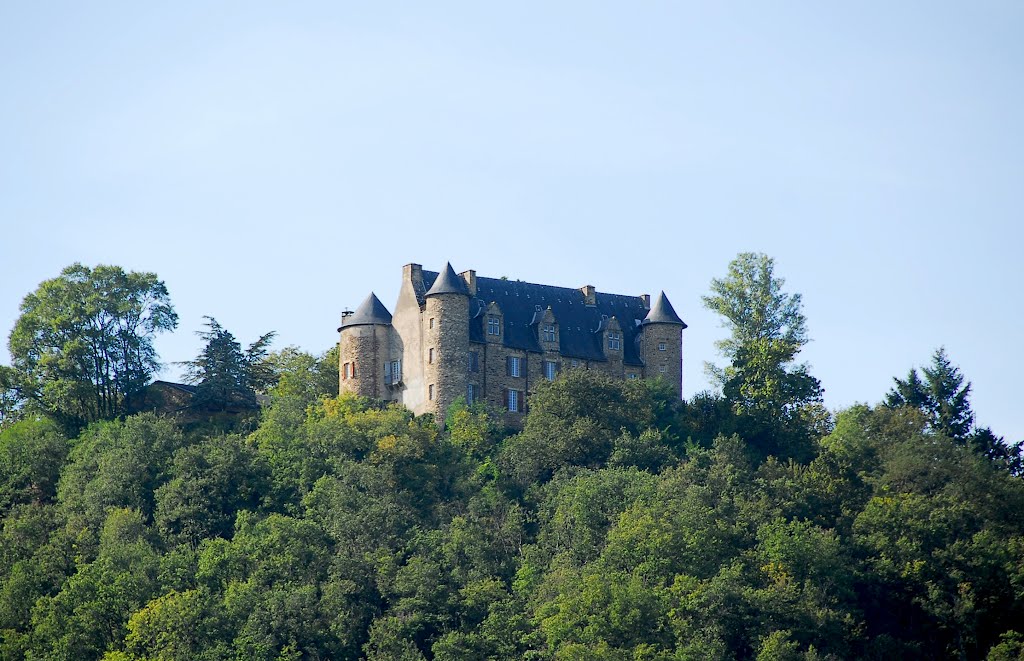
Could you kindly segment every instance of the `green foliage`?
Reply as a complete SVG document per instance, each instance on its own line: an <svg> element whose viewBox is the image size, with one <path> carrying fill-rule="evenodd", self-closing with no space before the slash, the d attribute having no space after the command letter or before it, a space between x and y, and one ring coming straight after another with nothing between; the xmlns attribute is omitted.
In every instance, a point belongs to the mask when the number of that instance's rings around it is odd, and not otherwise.
<svg viewBox="0 0 1024 661"><path fill-rule="evenodd" d="M204 411L219 412L241 409L251 409L257 407L257 394L266 390L273 382L274 374L270 364L266 362L268 347L276 333L266 333L244 351L231 333L225 329L212 317L206 316L208 331L197 331L198 335L206 342L197 359L186 362L186 380L196 385L196 391L191 404L193 408Z"/></svg>
<svg viewBox="0 0 1024 661"><path fill-rule="evenodd" d="M38 419L26 419L0 430L0 514L4 513L13 505L20 503L49 503L55 499L57 482L68 451L67 441L57 426L48 420Z"/></svg>
<svg viewBox="0 0 1024 661"><path fill-rule="evenodd" d="M728 275L722 279L713 279L711 285L712 295L703 297L704 306L720 314L731 336L715 343L730 363L724 368L707 365L708 372L720 385L723 393L740 420L738 431L769 454L785 457L808 458L819 413L822 394L820 382L810 375L808 365L795 363L798 353L809 340L799 294L787 294L783 291L784 279L774 276L774 260L760 253L743 253L730 263Z"/></svg>
<svg viewBox="0 0 1024 661"><path fill-rule="evenodd" d="M27 295L20 306L21 315L10 335L9 345L20 394L73 430L93 421L115 417L127 409L128 400L141 390L160 366L152 341L157 333L175 329L177 320L164 283L151 273L126 272L118 267L101 265L91 269L78 263L64 269L59 277L42 282L36 291Z"/></svg>
<svg viewBox="0 0 1024 661"><path fill-rule="evenodd" d="M942 435L970 448L1012 473L1019 475L1024 474L1024 440L1012 445L1006 443L988 428L975 428L975 414L969 404L970 383L964 383L965 379L958 367L952 365L943 346L933 353L931 366L922 368L924 380L913 367L904 381L894 377L896 385L886 396L885 405L891 408L905 407L920 411L932 433Z"/></svg>
<svg viewBox="0 0 1024 661"><path fill-rule="evenodd" d="M127 661L352 659L668 659L1021 658L1024 611L1024 482L972 440L938 433L930 409L912 406L856 406L831 418L742 360L742 343L759 323L778 342L798 345L806 338L797 298L785 296L763 261L754 260L747 289L722 291L769 304L762 312L739 307L734 386L679 402L658 383L614 381L594 371L572 371L532 392L524 430L511 434L483 407L452 406L441 432L430 415L417 418L403 408L349 395L337 397L336 356L315 357L289 348L259 360L274 384L250 434L224 434L147 414L93 423L71 439L27 406L0 433L0 658Z"/></svg>

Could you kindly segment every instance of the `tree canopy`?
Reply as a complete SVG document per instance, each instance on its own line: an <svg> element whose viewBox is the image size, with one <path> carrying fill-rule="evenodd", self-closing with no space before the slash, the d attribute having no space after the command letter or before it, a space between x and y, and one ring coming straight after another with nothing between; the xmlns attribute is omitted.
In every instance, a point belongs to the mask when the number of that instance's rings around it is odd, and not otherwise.
<svg viewBox="0 0 1024 661"><path fill-rule="evenodd" d="M196 409L211 411L225 411L231 408L251 409L257 407L257 393L262 393L273 382L274 374L272 367L266 362L269 352L269 346L275 335L274 331L264 334L244 350L232 334L221 326L215 318L206 316L208 330L196 332L205 341L205 345L195 360L186 362L186 380L196 385L196 392L193 398L193 405Z"/></svg>
<svg viewBox="0 0 1024 661"><path fill-rule="evenodd" d="M744 429L749 440L754 441L759 437L770 453L798 456L807 452L806 427L816 415L814 407L822 401L822 389L819 381L809 373L809 366L795 362L800 351L809 340L799 294L788 294L783 290L784 280L774 275L774 260L761 253L743 253L730 263L727 277L711 281L711 295L703 297L704 306L721 315L729 336L715 343L729 362L722 368L707 363L708 372L718 383L734 411L745 423Z"/></svg>
<svg viewBox="0 0 1024 661"><path fill-rule="evenodd" d="M259 414L237 412L252 424L241 432L148 412L95 421L72 433L36 411L0 428L0 659L90 661L508 660L956 659L1024 659L1024 478L975 446L979 427L951 431L926 403L936 393L966 407L950 419L970 419L966 381L945 355L916 378L897 381L899 399L841 410L826 424L808 413L816 404L783 399L765 403L731 388L681 401L659 381L612 379L595 370L568 370L535 388L522 430L504 429L500 412L461 402L450 409L445 426L391 403L337 393L336 350L317 357L289 348L258 361L273 375ZM236 359L247 352L220 326L217 338ZM758 417L783 402L795 415ZM786 343L785 323L766 336ZM749 365L729 362L738 378Z"/></svg>
<svg viewBox="0 0 1024 661"><path fill-rule="evenodd" d="M64 269L58 277L45 281L22 301L20 315L9 337L9 346L20 392L23 397L71 427L121 415L127 408L128 400L142 389L161 366L152 341L158 333L175 329L178 320L164 283L153 273L127 272L120 267L100 265L94 268L75 264Z"/></svg>

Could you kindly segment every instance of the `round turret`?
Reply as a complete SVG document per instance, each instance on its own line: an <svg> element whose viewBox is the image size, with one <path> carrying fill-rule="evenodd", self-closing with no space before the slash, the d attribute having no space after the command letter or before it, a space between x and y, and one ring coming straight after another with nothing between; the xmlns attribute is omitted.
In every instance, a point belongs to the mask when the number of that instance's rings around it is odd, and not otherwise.
<svg viewBox="0 0 1024 661"><path fill-rule="evenodd" d="M675 390L678 396L682 397L682 332L687 326L676 313L665 295L662 291L642 323L642 356L644 364L644 377L651 379L662 378Z"/></svg>
<svg viewBox="0 0 1024 661"><path fill-rule="evenodd" d="M424 295L425 303L423 315L424 359L424 372L428 410L432 410L442 424L448 408L457 398L466 396L468 373L469 341L469 313L470 293L464 280L456 274L449 263Z"/></svg>
<svg viewBox="0 0 1024 661"><path fill-rule="evenodd" d="M388 357L388 347L392 316L376 296L372 292L354 312L343 316L340 332L339 359L339 390L343 393L349 392L362 396L382 399L387 398L383 375L384 363Z"/></svg>

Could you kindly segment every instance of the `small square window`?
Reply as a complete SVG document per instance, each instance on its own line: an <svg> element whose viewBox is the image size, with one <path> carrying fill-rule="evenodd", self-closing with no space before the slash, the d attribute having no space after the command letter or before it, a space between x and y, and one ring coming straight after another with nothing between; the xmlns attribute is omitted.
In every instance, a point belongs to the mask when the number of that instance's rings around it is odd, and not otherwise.
<svg viewBox="0 0 1024 661"><path fill-rule="evenodd" d="M630 380L634 380L638 379L638 375L634 373L630 373L628 376L629 381Z"/></svg>
<svg viewBox="0 0 1024 661"><path fill-rule="evenodd" d="M429 321L429 328L432 329L434 328L435 324L435 320L434 318L430 318Z"/></svg>
<svg viewBox="0 0 1024 661"><path fill-rule="evenodd" d="M429 348L428 353L428 363L432 364L434 361L434 348Z"/></svg>
<svg viewBox="0 0 1024 661"><path fill-rule="evenodd" d="M662 373L667 373L667 366L663 366L665 365L661 366L660 365L659 371Z"/></svg>
<svg viewBox="0 0 1024 661"><path fill-rule="evenodd" d="M428 399L431 401L435 400L434 399L434 384L430 384L428 387Z"/></svg>
<svg viewBox="0 0 1024 661"><path fill-rule="evenodd" d="M580 366L580 361L575 359L572 359L570 363L570 364L572 368L576 368Z"/></svg>
<svg viewBox="0 0 1024 661"><path fill-rule="evenodd" d="M667 350L667 346L666 342L659 342L658 346L658 350L661 351L665 351Z"/></svg>

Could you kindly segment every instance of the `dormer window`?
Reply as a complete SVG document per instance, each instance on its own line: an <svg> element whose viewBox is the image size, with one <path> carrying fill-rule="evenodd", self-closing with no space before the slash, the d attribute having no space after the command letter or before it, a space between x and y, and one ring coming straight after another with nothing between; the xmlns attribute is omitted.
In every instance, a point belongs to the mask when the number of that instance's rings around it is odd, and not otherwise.
<svg viewBox="0 0 1024 661"><path fill-rule="evenodd" d="M493 336L498 336L500 333L500 323L498 317L492 316L488 316L487 323L487 334Z"/></svg>
<svg viewBox="0 0 1024 661"><path fill-rule="evenodd" d="M542 333L543 341L548 342L555 342L555 326L551 324L547 324L542 327Z"/></svg>
<svg viewBox="0 0 1024 661"><path fill-rule="evenodd" d="M608 332L608 349L616 351L621 350L621 333L615 332Z"/></svg>

